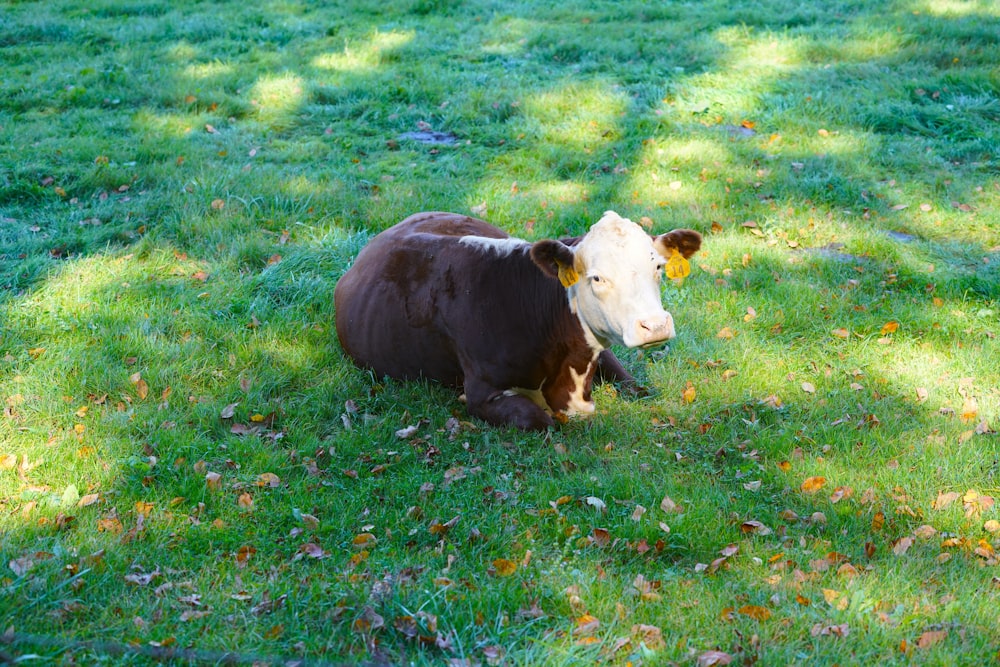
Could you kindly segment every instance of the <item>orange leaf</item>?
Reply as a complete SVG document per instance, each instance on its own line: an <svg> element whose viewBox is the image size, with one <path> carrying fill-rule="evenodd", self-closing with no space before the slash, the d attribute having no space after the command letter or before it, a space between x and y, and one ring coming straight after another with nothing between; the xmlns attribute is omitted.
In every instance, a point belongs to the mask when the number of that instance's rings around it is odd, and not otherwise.
<svg viewBox="0 0 1000 667"><path fill-rule="evenodd" d="M871 526L873 531L880 531L885 523L885 516L883 512L879 511L873 517Z"/></svg>
<svg viewBox="0 0 1000 667"><path fill-rule="evenodd" d="M849 338L850 332L845 328L837 328L832 331L831 334L836 337L843 339Z"/></svg>
<svg viewBox="0 0 1000 667"><path fill-rule="evenodd" d="M768 620L771 616L771 611L765 607L754 605L745 605L738 610L739 613L762 622Z"/></svg>
<svg viewBox="0 0 1000 667"><path fill-rule="evenodd" d="M899 323L895 321L890 321L884 325L881 329L881 334L884 336L893 333L897 331L899 327Z"/></svg>
<svg viewBox="0 0 1000 667"><path fill-rule="evenodd" d="M930 647L944 640L948 636L948 631L946 630L927 631L921 634L917 641L917 647L922 649Z"/></svg>
<svg viewBox="0 0 1000 667"><path fill-rule="evenodd" d="M717 334L717 338L726 340L734 338L736 334L730 327L723 327Z"/></svg>
<svg viewBox="0 0 1000 667"><path fill-rule="evenodd" d="M696 395L696 391L693 383L689 381L686 387L682 393L683 400L687 403L692 403L695 399Z"/></svg>
<svg viewBox="0 0 1000 667"><path fill-rule="evenodd" d="M808 493L814 493L816 492L825 485L826 481L825 477L819 476L813 476L804 480L801 486L801 491Z"/></svg>

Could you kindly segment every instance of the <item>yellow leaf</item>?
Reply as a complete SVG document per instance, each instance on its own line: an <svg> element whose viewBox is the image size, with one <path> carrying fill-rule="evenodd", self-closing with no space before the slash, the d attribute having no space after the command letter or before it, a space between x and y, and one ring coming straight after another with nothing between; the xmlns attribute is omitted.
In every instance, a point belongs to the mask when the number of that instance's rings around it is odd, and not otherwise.
<svg viewBox="0 0 1000 667"><path fill-rule="evenodd" d="M91 505L95 503L99 500L99 494L96 493L92 494L87 494L81 497L77 503L77 507L85 507Z"/></svg>
<svg viewBox="0 0 1000 667"><path fill-rule="evenodd" d="M280 478L273 473L267 472L269 473L264 473L258 476L257 482L257 486L262 487L277 488L280 484Z"/></svg>
<svg viewBox="0 0 1000 667"><path fill-rule="evenodd" d="M586 634L594 631L599 627L600 623L598 619L589 614L585 614L577 619L576 620L576 629L574 630L574 634Z"/></svg>
<svg viewBox="0 0 1000 667"><path fill-rule="evenodd" d="M137 501L135 504L135 509L138 514L143 516L148 517L154 508L154 504L142 501Z"/></svg>
<svg viewBox="0 0 1000 667"><path fill-rule="evenodd" d="M696 390L692 382L689 381L686 386L682 393L682 397L685 403L690 403L694 402L696 395Z"/></svg>
<svg viewBox="0 0 1000 667"><path fill-rule="evenodd" d="M824 486L826 481L825 477L819 476L813 476L804 480L801 486L801 491L808 493L814 493Z"/></svg>
<svg viewBox="0 0 1000 667"><path fill-rule="evenodd" d="M731 328L727 326L720 329L716 336L721 339L728 340L734 338L736 334Z"/></svg>
<svg viewBox="0 0 1000 667"><path fill-rule="evenodd" d="M899 323L895 321L890 321L884 325L881 329L881 334L884 336L893 333L897 331L899 327Z"/></svg>
<svg viewBox="0 0 1000 667"><path fill-rule="evenodd" d="M741 614L762 622L768 620L771 616L771 611L765 607L754 605L746 605L737 610Z"/></svg>
<svg viewBox="0 0 1000 667"><path fill-rule="evenodd" d="M496 572L497 576L504 577L511 576L517 569L517 564L510 560L502 558L498 558L493 561L493 566Z"/></svg>
<svg viewBox="0 0 1000 667"><path fill-rule="evenodd" d="M32 359L36 359L43 354L47 349L43 347L35 347L37 348L32 348L28 350L28 354Z"/></svg>
<svg viewBox="0 0 1000 667"><path fill-rule="evenodd" d="M372 533L361 533L354 537L352 541L353 546L358 547L368 546L374 544L377 540Z"/></svg>
<svg viewBox="0 0 1000 667"><path fill-rule="evenodd" d="M17 466L18 456L13 454L4 454L0 456L0 470L11 469Z"/></svg>

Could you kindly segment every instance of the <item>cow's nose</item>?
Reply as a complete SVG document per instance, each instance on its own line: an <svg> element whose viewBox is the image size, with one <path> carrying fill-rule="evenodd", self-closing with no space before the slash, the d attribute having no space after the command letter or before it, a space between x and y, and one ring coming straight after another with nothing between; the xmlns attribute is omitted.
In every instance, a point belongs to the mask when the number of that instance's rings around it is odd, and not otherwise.
<svg viewBox="0 0 1000 667"><path fill-rule="evenodd" d="M675 332L672 317L668 312L662 315L643 318L636 321L635 331L639 346L645 346L658 344L675 337Z"/></svg>

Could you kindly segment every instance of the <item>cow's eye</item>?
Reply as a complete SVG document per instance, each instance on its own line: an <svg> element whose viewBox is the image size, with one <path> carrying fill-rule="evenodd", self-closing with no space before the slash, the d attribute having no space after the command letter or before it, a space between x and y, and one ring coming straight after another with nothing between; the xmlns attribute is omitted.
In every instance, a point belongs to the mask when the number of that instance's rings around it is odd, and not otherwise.
<svg viewBox="0 0 1000 667"><path fill-rule="evenodd" d="M601 276L597 275L591 275L590 278L591 282L597 284L604 282L604 281Z"/></svg>

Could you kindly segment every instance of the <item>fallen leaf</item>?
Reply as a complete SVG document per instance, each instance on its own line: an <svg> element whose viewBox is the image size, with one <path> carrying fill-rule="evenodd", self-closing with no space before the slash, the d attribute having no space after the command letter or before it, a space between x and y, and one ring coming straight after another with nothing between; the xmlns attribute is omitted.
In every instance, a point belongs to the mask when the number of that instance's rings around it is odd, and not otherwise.
<svg viewBox="0 0 1000 667"><path fill-rule="evenodd" d="M813 394L816 390L814 385L809 382L803 382L801 385L802 390L807 393Z"/></svg>
<svg viewBox="0 0 1000 667"><path fill-rule="evenodd" d="M770 610L765 607L754 605L745 605L738 610L739 613L761 622L768 620L772 614Z"/></svg>
<svg viewBox="0 0 1000 667"><path fill-rule="evenodd" d="M850 332L845 328L838 328L831 331L831 334L836 337L843 339L849 338Z"/></svg>
<svg viewBox="0 0 1000 667"><path fill-rule="evenodd" d="M643 624L632 625L631 634L633 638L644 644L646 648L653 651L665 648L666 644L662 636L662 632L660 628L656 626Z"/></svg>
<svg viewBox="0 0 1000 667"><path fill-rule="evenodd" d="M721 339L728 340L734 338L736 334L730 327L724 327L717 333L716 337Z"/></svg>
<svg viewBox="0 0 1000 667"><path fill-rule="evenodd" d="M721 651L711 650L699 654L697 660L697 667L708 667L723 666L731 664L734 658L729 654Z"/></svg>
<svg viewBox="0 0 1000 667"><path fill-rule="evenodd" d="M909 537L903 537L896 541L893 547L893 553L898 556L904 555L913 543L913 538Z"/></svg>
<svg viewBox="0 0 1000 667"><path fill-rule="evenodd" d="M885 324L881 329L881 334L884 336L891 334L897 331L899 327L899 323L895 321L890 321Z"/></svg>
<svg viewBox="0 0 1000 667"><path fill-rule="evenodd" d="M496 575L502 577L507 577L513 575L517 569L517 564L510 560L502 558L498 558L493 561L493 566L496 572Z"/></svg>
<svg viewBox="0 0 1000 667"><path fill-rule="evenodd" d="M641 505L636 505L636 506L631 516L631 520L635 521L639 521L643 515L647 511L645 507Z"/></svg>
<svg viewBox="0 0 1000 667"><path fill-rule="evenodd" d="M586 504L592 506L600 512L605 512L607 509L605 502L599 498L593 496L589 496L585 498Z"/></svg>
<svg viewBox="0 0 1000 667"><path fill-rule="evenodd" d="M420 428L416 425L411 425L402 429L395 431L395 437L402 439L407 439L413 436Z"/></svg>
<svg viewBox="0 0 1000 667"><path fill-rule="evenodd" d="M686 386L682 393L682 397L685 403L693 403L696 397L696 390L692 382L688 381Z"/></svg>
<svg viewBox="0 0 1000 667"><path fill-rule="evenodd" d="M584 615L576 619L576 627L573 632L574 635L580 635L589 634L597 630L600 625L600 620L589 614L584 614Z"/></svg>
<svg viewBox="0 0 1000 667"><path fill-rule="evenodd" d="M670 497L665 495L663 499L660 504L660 509L665 512L670 513L683 513L683 508L675 503Z"/></svg>
<svg viewBox="0 0 1000 667"><path fill-rule="evenodd" d="M277 488L280 484L280 478L274 474L269 472L259 475L256 483L258 487L262 487Z"/></svg>
<svg viewBox="0 0 1000 667"><path fill-rule="evenodd" d="M936 500L932 502L932 508L938 510L943 510L955 502L960 496L960 494L956 492L939 493Z"/></svg>
<svg viewBox="0 0 1000 667"><path fill-rule="evenodd" d="M824 486L826 481L825 477L819 476L814 476L806 479L801 485L801 491L808 493L814 493Z"/></svg>
<svg viewBox="0 0 1000 667"><path fill-rule="evenodd" d="M926 631L920 635L917 641L917 647L921 649L928 648L946 639L948 635L948 629L944 629L942 630Z"/></svg>
<svg viewBox="0 0 1000 667"><path fill-rule="evenodd" d="M810 633L813 637L824 636L846 637L849 633L849 629L848 624L831 625L815 624L812 628Z"/></svg>
<svg viewBox="0 0 1000 667"><path fill-rule="evenodd" d="M740 527L742 532L745 534L754 534L762 536L770 535L773 531L765 525L759 521L752 520L742 522Z"/></svg>

